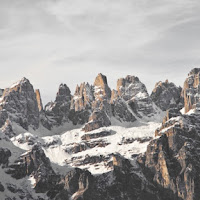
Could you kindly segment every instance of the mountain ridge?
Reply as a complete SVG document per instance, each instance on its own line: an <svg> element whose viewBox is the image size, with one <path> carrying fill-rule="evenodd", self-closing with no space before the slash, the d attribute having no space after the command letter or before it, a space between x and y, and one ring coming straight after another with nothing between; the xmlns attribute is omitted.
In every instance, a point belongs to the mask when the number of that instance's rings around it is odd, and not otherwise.
<svg viewBox="0 0 200 200"><path fill-rule="evenodd" d="M14 84L9 89L4 89L0 101L0 175L5 178L0 181L0 199L36 199L40 200L49 199L91 200L95 199L120 200L136 199L141 200L198 200L200 186L199 167L200 153L199 149L200 141L199 112L200 92L199 88L200 69L194 68L188 75L182 89L169 81L157 82L153 91L150 96L145 86L137 77L129 75L118 80L116 90L110 90L106 76L98 74L93 84L83 83L77 86L73 96L67 84L60 84L55 100L43 106L40 91L34 88L28 79L24 78Z"/></svg>

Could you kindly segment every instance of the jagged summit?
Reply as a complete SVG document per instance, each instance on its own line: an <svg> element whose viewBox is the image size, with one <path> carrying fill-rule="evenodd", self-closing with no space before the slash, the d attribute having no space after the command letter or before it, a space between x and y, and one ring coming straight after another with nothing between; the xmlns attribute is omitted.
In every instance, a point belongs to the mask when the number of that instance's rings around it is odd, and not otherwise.
<svg viewBox="0 0 200 200"><path fill-rule="evenodd" d="M188 76L196 74L199 74L200 70L200 68L194 68L189 72Z"/></svg>
<svg viewBox="0 0 200 200"><path fill-rule="evenodd" d="M2 97L1 96L0 117L1 115L0 120L1 121L0 126L3 126L5 122L9 119L9 121L13 121L21 125L24 129L28 130L29 126L30 126L36 130L39 126L39 108L35 92L32 85L28 79L26 78L22 78L22 79L14 84L9 88L5 89L5 90Z"/></svg>
<svg viewBox="0 0 200 200"><path fill-rule="evenodd" d="M56 100L54 101L58 101L56 102L61 101L67 100L65 101L67 101L71 99L71 92L69 88L66 84L60 84L56 97Z"/></svg>
<svg viewBox="0 0 200 200"><path fill-rule="evenodd" d="M132 110L137 116L141 118L144 116L153 116L156 112L156 111L153 107L152 101L151 98L150 98L145 85L140 81L138 77L129 75L124 78L122 78L118 79L117 84L117 88L118 96L122 98L130 106Z"/></svg>
<svg viewBox="0 0 200 200"><path fill-rule="evenodd" d="M94 86L98 86L105 87L103 86L108 85L107 81L107 77L101 73L99 73L96 78L94 82Z"/></svg>
<svg viewBox="0 0 200 200"><path fill-rule="evenodd" d="M200 69L195 68L189 73L182 90L174 84L167 80L163 82L159 81L156 85L151 95L149 95L145 86L138 77L129 75L124 78L120 78L117 82L116 90L111 90L105 75L99 74L95 79L94 84L82 83L77 86L73 95L66 84L60 84L55 100L43 107L40 91L34 88L28 79L24 78L14 84L9 88L4 90L0 103L0 177L0 199L61 200L103 200L126 200L130 199L147 200L196 200L200 198L199 192L200 156L199 147L200 143L199 108L200 100L199 79ZM182 107L184 107L186 114L184 114Z"/></svg>
<svg viewBox="0 0 200 200"><path fill-rule="evenodd" d="M151 97L153 101L161 110L165 111L171 108L177 107L180 110L183 106L183 100L181 97L181 92L182 88L180 87L178 87L173 83L167 80L164 82L160 81L156 83L155 87L152 92L151 95Z"/></svg>
<svg viewBox="0 0 200 200"><path fill-rule="evenodd" d="M184 99L184 112L186 113L190 111L190 110L194 110L199 111L200 109L200 68L193 68L188 75L187 79L185 80L184 85L182 92L182 96Z"/></svg>

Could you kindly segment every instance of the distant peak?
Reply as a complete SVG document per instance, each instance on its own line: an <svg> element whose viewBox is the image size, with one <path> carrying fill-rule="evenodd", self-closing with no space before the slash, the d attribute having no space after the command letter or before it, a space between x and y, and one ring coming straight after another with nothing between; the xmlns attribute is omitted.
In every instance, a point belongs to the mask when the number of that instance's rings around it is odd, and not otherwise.
<svg viewBox="0 0 200 200"><path fill-rule="evenodd" d="M125 79L130 82L140 81L139 80L139 78L137 76L127 75Z"/></svg>
<svg viewBox="0 0 200 200"><path fill-rule="evenodd" d="M14 88L14 87L23 85L25 83L29 83L30 85L30 82L27 78L23 77L23 78L16 82L12 85L11 84L10 88Z"/></svg>
<svg viewBox="0 0 200 200"><path fill-rule="evenodd" d="M94 84L96 86L100 86L107 85L107 77L101 73L99 73L96 78Z"/></svg>
<svg viewBox="0 0 200 200"><path fill-rule="evenodd" d="M188 75L192 75L197 74L200 72L200 68L193 68L189 73Z"/></svg>

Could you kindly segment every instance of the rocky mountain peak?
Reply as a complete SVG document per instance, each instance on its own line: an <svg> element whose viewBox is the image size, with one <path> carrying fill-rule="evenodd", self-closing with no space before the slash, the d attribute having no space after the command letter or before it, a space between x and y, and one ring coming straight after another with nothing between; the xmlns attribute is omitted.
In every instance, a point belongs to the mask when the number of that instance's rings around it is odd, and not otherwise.
<svg viewBox="0 0 200 200"><path fill-rule="evenodd" d="M107 81L107 77L104 75L100 73L99 73L96 78L94 82L94 86L95 86L99 87L97 86L104 87L106 86L104 85L108 85Z"/></svg>
<svg viewBox="0 0 200 200"><path fill-rule="evenodd" d="M101 100L105 98L110 99L111 95L111 90L108 85L107 78L106 76L100 73L99 73L94 82L95 93L95 97L97 100Z"/></svg>
<svg viewBox="0 0 200 200"><path fill-rule="evenodd" d="M150 98L145 85L140 81L138 77L129 75L124 78L122 78L118 79L117 84L117 88L118 96L124 100L131 108L134 113L139 117L146 116L152 116L155 112L155 111L152 104L151 98Z"/></svg>
<svg viewBox="0 0 200 200"><path fill-rule="evenodd" d="M121 96L126 100L130 99L135 96L140 92L146 92L144 93L148 94L146 88L144 84L140 82L139 78L135 76L131 76L129 75L124 78L122 78L118 79L117 84L117 89L119 96Z"/></svg>
<svg viewBox="0 0 200 200"><path fill-rule="evenodd" d="M71 98L71 92L69 88L66 84L60 84L57 94L56 99L57 102L66 100L70 100Z"/></svg>
<svg viewBox="0 0 200 200"><path fill-rule="evenodd" d="M5 89L5 90L1 99L0 113L1 117L1 126L5 123L7 119L9 119L19 124L25 129L27 130L29 126L33 126L31 127L35 129L39 127L39 113L38 104L36 99L36 95L34 91L33 87L29 80L26 78L22 78L22 79L14 84L9 88Z"/></svg>
<svg viewBox="0 0 200 200"><path fill-rule="evenodd" d="M199 110L200 110L200 68L193 68L188 75L188 78L185 80L184 85L182 92L182 96L184 99L184 103L185 113L186 113L192 109Z"/></svg>
<svg viewBox="0 0 200 200"><path fill-rule="evenodd" d="M91 108L91 105L94 99L93 88L93 86L92 86L88 83L85 84L85 82L80 84L80 85L81 86L77 85L74 95L72 99L71 105L71 109L75 109L75 111L79 111L88 108L86 109Z"/></svg>
<svg viewBox="0 0 200 200"><path fill-rule="evenodd" d="M180 110L183 106L183 100L181 97L181 87L178 87L173 83L167 80L164 82L160 81L156 83L155 87L152 92L151 97L153 101L161 110L165 111L173 107L178 107Z"/></svg>
<svg viewBox="0 0 200 200"><path fill-rule="evenodd" d="M189 72L188 76L192 75L196 75L199 74L200 70L200 68L194 68Z"/></svg>

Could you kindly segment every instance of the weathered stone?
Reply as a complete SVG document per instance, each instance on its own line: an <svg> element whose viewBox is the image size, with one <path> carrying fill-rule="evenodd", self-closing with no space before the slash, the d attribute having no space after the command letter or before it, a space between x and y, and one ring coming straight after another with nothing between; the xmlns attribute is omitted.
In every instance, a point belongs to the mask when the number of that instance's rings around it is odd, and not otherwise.
<svg viewBox="0 0 200 200"><path fill-rule="evenodd" d="M200 151L197 149L200 144L200 135L199 137L200 129L197 125L199 121L199 115L186 115L163 123L162 127L157 131L157 135L161 135L161 137L155 140L151 141L147 148L144 161L140 160L138 161L151 171L150 172L146 171L148 174L152 174L152 180L160 186L166 189L165 194L169 194L169 199L174 199L195 200L200 198L199 192L200 188L200 183L199 185L200 178L199 174L200 170Z"/></svg>
<svg viewBox="0 0 200 200"><path fill-rule="evenodd" d="M151 97L153 101L161 110L165 111L171 108L177 107L180 110L183 106L183 100L181 96L181 92L182 88L181 87L177 87L174 83L170 82L169 83L167 79L165 82L161 82L156 83L154 90L152 92Z"/></svg>
<svg viewBox="0 0 200 200"><path fill-rule="evenodd" d="M35 91L37 103L38 105L39 112L43 111L43 106L40 93L39 89L36 89Z"/></svg>
<svg viewBox="0 0 200 200"><path fill-rule="evenodd" d="M0 111L1 115L0 118L1 126L5 123L5 119L7 115L8 116L10 120L15 122L22 126L24 129L28 130L29 125L30 126L36 130L39 126L39 112L36 97L36 95L31 84L28 79L24 78L9 88L4 91L1 101Z"/></svg>
<svg viewBox="0 0 200 200"><path fill-rule="evenodd" d="M69 88L68 88L66 84L61 84L59 87L59 89L56 97L55 102L49 102L45 107L45 116L48 118L50 118L50 124L56 125L57 126L61 125L66 122L69 122L69 115L71 103L71 92Z"/></svg>
<svg viewBox="0 0 200 200"><path fill-rule="evenodd" d="M107 81L107 77L103 75L100 72L96 78L94 83L95 91L95 98L96 100L100 100L100 101L104 99L104 98L109 99L110 99L111 95L111 91L108 85Z"/></svg>
<svg viewBox="0 0 200 200"><path fill-rule="evenodd" d="M184 99L184 103L185 113L186 113L192 109L200 110L200 89L199 84L200 72L200 68L195 68L188 74L188 78L185 80L184 85L182 92L182 96Z"/></svg>
<svg viewBox="0 0 200 200"><path fill-rule="evenodd" d="M80 111L84 109L91 109L91 103L93 102L94 98L94 91L93 86L92 86L87 83L88 84L83 83L79 86L77 85L74 96L73 96L71 105L71 109L74 109L76 111Z"/></svg>
<svg viewBox="0 0 200 200"><path fill-rule="evenodd" d="M90 121L86 124L85 125L83 129L86 133L87 132L97 129L101 127L108 126L112 125L111 124L110 120L104 111L100 110L96 111L94 111L90 117L89 120Z"/></svg>
<svg viewBox="0 0 200 200"><path fill-rule="evenodd" d="M122 78L117 81L117 88L118 96L122 98L130 107L131 109L138 117L149 116L149 117L155 114L156 112L153 107L152 101L150 97L144 84L140 82L139 78L134 76L130 76L130 75L125 78Z"/></svg>
<svg viewBox="0 0 200 200"><path fill-rule="evenodd" d="M0 183L0 192L4 192L5 190L5 189L1 182Z"/></svg>
<svg viewBox="0 0 200 200"><path fill-rule="evenodd" d="M9 149L0 147L0 165L3 164L3 165L7 165L9 161L9 157L11 156L11 153Z"/></svg>
<svg viewBox="0 0 200 200"><path fill-rule="evenodd" d="M17 179L19 179L23 178L28 175L33 175L36 181L34 188L37 192L45 192L54 187L57 182L58 182L59 178L60 177L56 175L51 166L49 158L46 157L43 150L39 146L35 145L32 149L25 154L24 154L19 158L15 161L15 163L9 165L9 167L6 172L6 173L11 174L11 176Z"/></svg>

